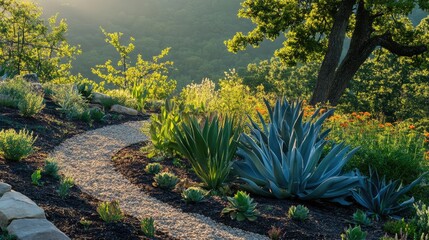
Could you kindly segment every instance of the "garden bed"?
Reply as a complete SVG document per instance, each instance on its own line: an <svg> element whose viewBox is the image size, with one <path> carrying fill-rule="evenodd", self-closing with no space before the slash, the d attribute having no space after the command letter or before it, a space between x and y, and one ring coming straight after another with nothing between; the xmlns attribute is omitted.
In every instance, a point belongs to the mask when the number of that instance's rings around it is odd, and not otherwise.
<svg viewBox="0 0 429 240"><path fill-rule="evenodd" d="M148 158L146 153L139 150L147 143L139 143L126 148L120 151L113 158L115 168L131 182L137 185L147 194L184 211L201 214L211 218L226 225L244 230L266 235L272 226L279 227L282 231L283 239L339 239L342 232L350 225L352 225L351 220L353 214L357 208L356 206L345 206L323 201L310 201L306 202L288 199L280 200L251 195L258 204L258 209L261 214L255 222L240 222L230 219L229 216L221 216L220 212L227 204L226 198L217 196L211 197L204 202L193 204L187 204L183 201L179 192L171 191L153 187L153 176L143 171L146 165L154 161ZM173 163L172 159L167 159L159 163L163 164L164 169L174 173L181 179L189 179L198 183L198 179L185 161L180 161L181 164ZM309 208L310 212L310 217L306 222L301 222L289 219L286 214L290 206L302 204ZM377 222L368 227L362 229L368 232L368 239L378 239L385 234L382 229L383 222ZM238 185L236 184L231 187L232 193L238 189Z"/></svg>
<svg viewBox="0 0 429 240"><path fill-rule="evenodd" d="M44 110L32 118L22 118L16 109L0 107L0 129L27 129L34 132L34 135L38 137L35 146L36 152L19 162L12 162L6 161L0 157L0 180L11 185L13 189L22 193L30 198L44 209L48 220L53 222L57 227L72 239L146 239L140 231L140 221L134 217L126 216L122 222L108 224L102 221L98 215L96 209L100 201L82 192L76 187L72 188L69 196L63 199L58 195L57 190L60 181L50 176L42 176L42 186L34 186L31 182L31 174L37 169L43 168L45 160L49 152L56 146L66 139L85 131L113 124L117 124L128 121L148 119L147 115L132 116L108 115L102 123L95 122L91 124L79 121L69 121L56 110L57 106L49 99L46 99L46 106ZM161 239L171 239L161 232L157 232L157 237ZM86 220L89 225L85 227L82 220Z"/></svg>

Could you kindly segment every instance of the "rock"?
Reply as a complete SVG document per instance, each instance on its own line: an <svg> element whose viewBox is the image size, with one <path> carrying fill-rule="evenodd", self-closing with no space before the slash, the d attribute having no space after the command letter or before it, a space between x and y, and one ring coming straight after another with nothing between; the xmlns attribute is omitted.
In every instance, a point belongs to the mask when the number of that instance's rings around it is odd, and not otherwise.
<svg viewBox="0 0 429 240"><path fill-rule="evenodd" d="M44 210L39 207L30 199L24 195L18 192L12 191L4 193L0 201L0 227L6 227L12 220L26 218L40 218L44 219L45 215Z"/></svg>
<svg viewBox="0 0 429 240"><path fill-rule="evenodd" d="M32 83L31 86L32 91L35 92L40 95L44 94L44 90L42 84L40 83Z"/></svg>
<svg viewBox="0 0 429 240"><path fill-rule="evenodd" d="M11 190L11 186L8 184L0 182L0 197L4 195L6 192L10 192Z"/></svg>
<svg viewBox="0 0 429 240"><path fill-rule="evenodd" d="M33 73L29 74L26 74L21 77L28 82L35 83L39 83L39 80L37 74Z"/></svg>
<svg viewBox="0 0 429 240"><path fill-rule="evenodd" d="M94 92L93 91L92 96L91 103L97 103L101 104L103 101L104 100L110 100L111 98L111 97L105 94Z"/></svg>
<svg viewBox="0 0 429 240"><path fill-rule="evenodd" d="M100 104L96 104L90 103L92 104L89 104L88 108L91 109L99 109L99 110L104 112L104 107Z"/></svg>
<svg viewBox="0 0 429 240"><path fill-rule="evenodd" d="M19 219L13 221L7 228L9 234L15 235L19 240L68 240L71 239L62 232L52 224L52 223L45 219Z"/></svg>
<svg viewBox="0 0 429 240"><path fill-rule="evenodd" d="M136 116L134 115L138 115L138 111L134 109L119 105L116 104L111 107L110 111L122 114L131 115Z"/></svg>

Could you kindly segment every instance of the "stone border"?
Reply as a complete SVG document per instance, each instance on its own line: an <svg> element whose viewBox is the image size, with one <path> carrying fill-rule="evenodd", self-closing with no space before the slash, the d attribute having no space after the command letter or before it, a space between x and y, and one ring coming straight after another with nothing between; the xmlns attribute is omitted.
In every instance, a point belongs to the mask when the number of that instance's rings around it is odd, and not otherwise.
<svg viewBox="0 0 429 240"><path fill-rule="evenodd" d="M127 213L139 219L147 217L153 217L159 230L175 238L184 239L249 239L256 240L269 238L262 235L230 227L199 214L185 213L142 192L139 187L132 184L123 176L115 171L111 157L124 147L149 139L141 133L140 128L145 121L136 121L102 128L86 132L66 140L50 154L59 164L61 173L74 178L76 184L82 191L91 195L102 201L118 200L122 209Z"/></svg>
<svg viewBox="0 0 429 240"><path fill-rule="evenodd" d="M11 186L8 184L0 182L0 227L7 229L9 234L16 236L18 240L44 239L57 240L71 240L66 235L57 228L49 221L46 218L44 210L26 196L18 192L12 190Z"/></svg>

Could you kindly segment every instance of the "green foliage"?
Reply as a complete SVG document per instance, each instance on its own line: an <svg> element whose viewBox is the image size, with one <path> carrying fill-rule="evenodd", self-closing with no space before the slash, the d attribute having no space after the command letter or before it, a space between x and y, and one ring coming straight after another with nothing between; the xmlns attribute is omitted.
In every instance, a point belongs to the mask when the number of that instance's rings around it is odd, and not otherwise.
<svg viewBox="0 0 429 240"><path fill-rule="evenodd" d="M288 211L288 217L292 219L300 221L304 221L308 219L309 211L310 210L306 207L302 205L294 206L294 205L290 207Z"/></svg>
<svg viewBox="0 0 429 240"><path fill-rule="evenodd" d="M394 235L402 235L404 234L414 239L417 235L417 226L412 222L406 222L403 218L400 220L393 220L386 222L383 226L383 230L388 233Z"/></svg>
<svg viewBox="0 0 429 240"><path fill-rule="evenodd" d="M92 69L92 72L105 81L101 84L110 83L120 89L127 90L131 93L132 97L136 99L138 103L139 110L142 110L148 100L162 100L166 98L174 91L176 84L175 80L169 80L167 75L170 67L174 64L170 61L160 62L168 53L170 48L163 49L160 54L152 57L152 61L145 61L140 53L134 65L130 63L129 58L135 47L133 43L135 38L130 37L130 43L127 45L122 45L120 41L123 34L118 32L110 33L107 32L103 29L101 29L106 38L106 42L113 46L119 54L120 59L116 65L112 64L112 60L108 60L102 65L98 65Z"/></svg>
<svg viewBox="0 0 429 240"><path fill-rule="evenodd" d="M352 217L353 221L356 225L362 225L367 226L371 224L371 220L370 220L365 212L361 210L357 210L353 215Z"/></svg>
<svg viewBox="0 0 429 240"><path fill-rule="evenodd" d="M185 190L181 193L183 200L187 203L197 203L202 201L208 193L204 190L200 188L196 187L190 187Z"/></svg>
<svg viewBox="0 0 429 240"><path fill-rule="evenodd" d="M227 179L231 169L233 158L237 149L237 143L240 132L240 128L235 126L234 120L228 117L221 118L215 115L210 119L206 117L201 124L196 117L190 117L189 121L182 122L181 124L175 124L175 129L174 136L176 143L175 147L178 152L188 159L195 173L209 189L217 189L221 187Z"/></svg>
<svg viewBox="0 0 429 240"><path fill-rule="evenodd" d="M80 94L86 99L90 99L92 98L92 94L94 87L94 85L89 81L84 81L77 83L77 89L79 93Z"/></svg>
<svg viewBox="0 0 429 240"><path fill-rule="evenodd" d="M7 229L0 229L0 240L15 240L17 239L15 235L12 235L8 233Z"/></svg>
<svg viewBox="0 0 429 240"><path fill-rule="evenodd" d="M173 189L179 181L179 179L174 173L166 172L163 172L159 173L154 176L154 181L156 181L152 184L156 187L158 187L164 189Z"/></svg>
<svg viewBox="0 0 429 240"><path fill-rule="evenodd" d="M51 176L57 179L60 178L59 173L58 174L59 168L57 162L53 159L51 158L49 158L45 160L45 165L43 171L44 174L50 176Z"/></svg>
<svg viewBox="0 0 429 240"><path fill-rule="evenodd" d="M84 218L81 218L79 222L84 228L84 230L88 230L90 226L92 223L93 222Z"/></svg>
<svg viewBox="0 0 429 240"><path fill-rule="evenodd" d="M0 131L0 152L3 157L7 160L14 161L18 161L27 156L33 152L33 145L37 138L32 135L34 134L22 128L18 133L14 129L10 129L6 130L4 129Z"/></svg>
<svg viewBox="0 0 429 240"><path fill-rule="evenodd" d="M272 228L268 231L268 235L271 240L279 240L281 236L281 229L277 227L272 226Z"/></svg>
<svg viewBox="0 0 429 240"><path fill-rule="evenodd" d="M156 174L160 173L160 172L162 169L162 165L159 163L150 163L148 164L147 164L145 168L145 172L151 174Z"/></svg>
<svg viewBox="0 0 429 240"><path fill-rule="evenodd" d="M367 112L355 112L351 114L333 115L327 122L327 126L332 129L329 136L330 139L336 141L343 141L354 147L360 146L359 150L351 161L346 165L346 169L352 169L357 168L362 172L368 174L368 166L390 179L398 179L408 184L428 169L428 165L425 159L425 148L424 144L425 138L423 133L417 130L414 124L410 122L403 122L391 124L379 121L371 118L371 114Z"/></svg>
<svg viewBox="0 0 429 240"><path fill-rule="evenodd" d="M355 226L354 228L350 227L347 229L346 229L345 233L341 234L341 239L344 240L365 240L367 236L367 233L363 231L362 231L360 226Z"/></svg>
<svg viewBox="0 0 429 240"><path fill-rule="evenodd" d="M68 44L64 37L67 32L67 24L64 19L58 20L56 15L49 18L46 24L42 17L42 11L35 3L15 0L5 0L0 3L0 9L2 13L0 16L0 28L2 33L0 37L0 59L2 59L0 66L1 75L14 76L30 72L37 73L40 79L47 81L68 75L71 68L71 62L75 55L80 53L79 49Z"/></svg>
<svg viewBox="0 0 429 240"><path fill-rule="evenodd" d="M32 184L36 186L41 186L42 184L40 182L42 175L42 170L38 169L34 171L31 176Z"/></svg>
<svg viewBox="0 0 429 240"><path fill-rule="evenodd" d="M104 93L112 98L110 99L102 99L102 105L106 108L104 109L110 110L111 106L115 104L117 104L121 105L135 109L139 109L139 104L138 102L132 95L128 90L118 89L114 89L110 90L106 90Z"/></svg>
<svg viewBox="0 0 429 240"><path fill-rule="evenodd" d="M75 86L71 85L72 86L59 86L55 88L52 97L53 101L59 106L58 110L65 114L67 118L72 119L81 119L89 114L85 111L88 109L88 104L86 100L79 93Z"/></svg>
<svg viewBox="0 0 429 240"><path fill-rule="evenodd" d="M91 108L86 111L87 112L88 112L90 116L91 121L99 122L103 121L103 120L105 116L105 114L101 109L97 108Z"/></svg>
<svg viewBox="0 0 429 240"><path fill-rule="evenodd" d="M159 151L166 154L172 155L174 150L174 145L176 144L174 134L175 129L174 125L180 124L182 121L182 114L180 109L178 105L173 101L167 100L165 104L161 109L161 111L159 114L155 114L151 116L150 130L149 131L151 137L151 141L154 147Z"/></svg>
<svg viewBox="0 0 429 240"><path fill-rule="evenodd" d="M421 233L429 234L429 209L427 205L420 202L418 203L413 205L415 210L416 210L416 218L415 223L418 230Z"/></svg>
<svg viewBox="0 0 429 240"><path fill-rule="evenodd" d="M109 202L101 202L97 208L97 212L100 216L102 220L108 223L117 222L122 220L124 216L120 208L119 203L118 201L113 201Z"/></svg>
<svg viewBox="0 0 429 240"><path fill-rule="evenodd" d="M41 96L35 93L30 92L26 94L25 94L23 98L18 102L18 107L20 114L24 116L25 117L31 117L38 113L42 111L45 106L43 96Z"/></svg>
<svg viewBox="0 0 429 240"><path fill-rule="evenodd" d="M60 184L57 191L60 197L64 199L65 198L70 195L70 189L74 186L74 182L73 178L69 177L64 177L66 178L61 179Z"/></svg>
<svg viewBox="0 0 429 240"><path fill-rule="evenodd" d="M405 201L400 202L402 196L414 187L420 183L423 178L427 173L422 175L407 186L402 186L398 180L386 182L386 177L380 178L377 172L370 170L370 174L368 178L361 180L361 185L359 189L353 189L352 192L354 199L362 206L368 209L369 213L373 214L377 217L391 215L403 210L406 208L411 206L414 201L413 197Z"/></svg>
<svg viewBox="0 0 429 240"><path fill-rule="evenodd" d="M358 185L361 178L354 173L343 174L341 170L357 149L349 151L349 147L345 147L344 144L335 144L328 152L324 152L324 148L327 143L326 137L329 131L321 132L323 122L333 111L328 111L318 118L319 108L308 121L303 122L304 113L301 108L303 103L289 104L285 99L277 101L274 109L267 105L271 122L267 124L261 116L262 128L252 121L250 136L246 134L241 135L238 155L243 159L235 162L234 169L242 180L246 182L245 189L264 196L273 196L277 198L285 198L296 197L304 200L313 199L327 199L344 204L349 204L344 198L350 194L350 190Z"/></svg>
<svg viewBox="0 0 429 240"><path fill-rule="evenodd" d="M254 221L256 220L259 213L256 209L257 203L254 203L252 198L247 193L242 191L238 191L234 196L235 197L227 197L228 201L228 206L223 209L221 213L224 214L229 214L232 220L236 219L237 221L241 221L245 220Z"/></svg>
<svg viewBox="0 0 429 240"><path fill-rule="evenodd" d="M155 235L155 231L156 231L155 227L155 223L153 218L151 217L147 218L144 218L141 222L141 229L144 235L150 238L153 238Z"/></svg>

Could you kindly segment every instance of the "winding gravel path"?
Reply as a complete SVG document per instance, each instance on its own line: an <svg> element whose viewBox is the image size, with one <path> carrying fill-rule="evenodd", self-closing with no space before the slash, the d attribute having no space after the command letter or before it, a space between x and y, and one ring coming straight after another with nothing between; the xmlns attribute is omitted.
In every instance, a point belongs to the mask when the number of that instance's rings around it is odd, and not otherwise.
<svg viewBox="0 0 429 240"><path fill-rule="evenodd" d="M138 187L132 184L120 174L115 171L112 162L111 157L121 149L132 144L147 140L147 137L140 132L140 128L144 121L139 121L104 127L78 135L67 140L55 148L51 154L58 162L62 173L75 179L75 183L83 191L103 201L119 200L122 209L127 213L140 219L151 216L155 219L158 229L176 238L183 239L269 239L264 236L223 225L199 214L185 213L143 193Z"/></svg>

